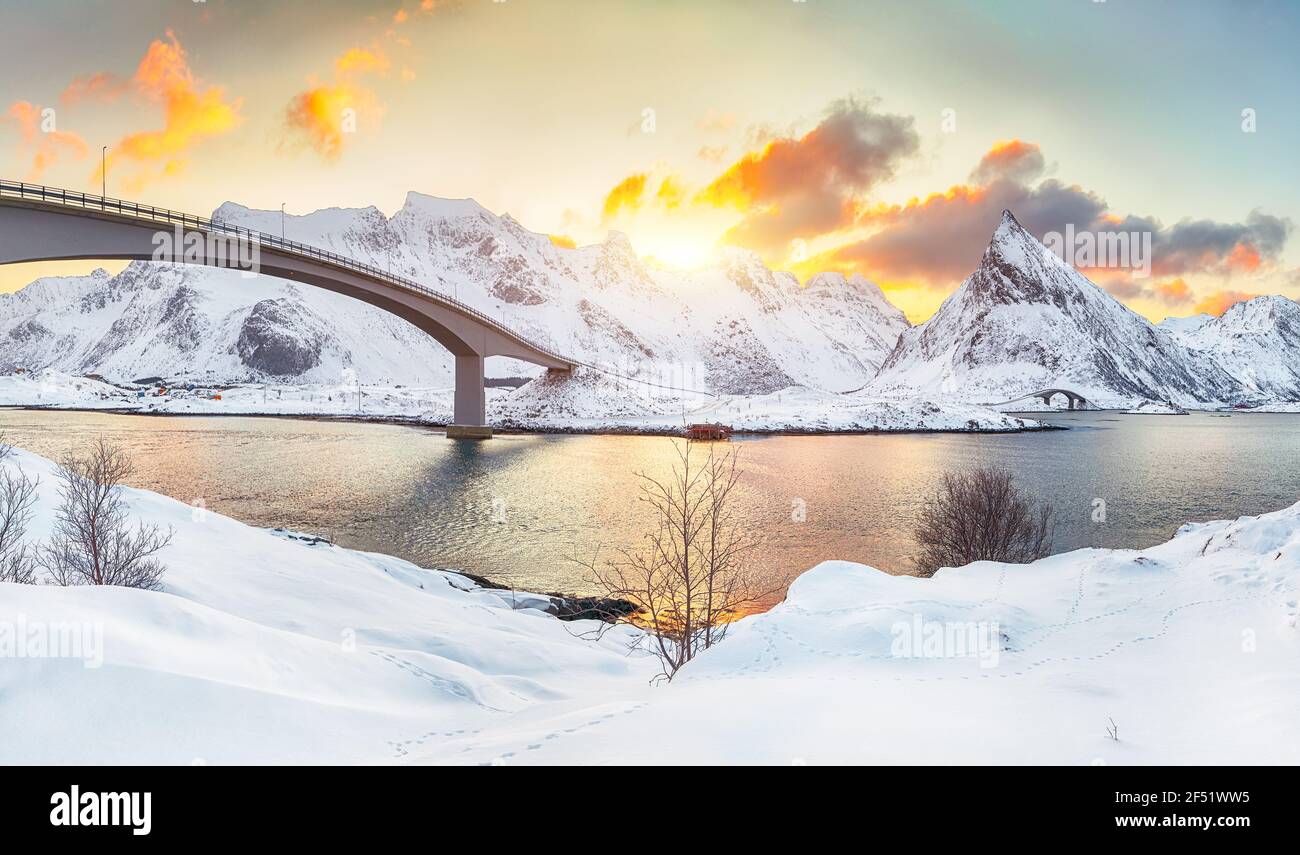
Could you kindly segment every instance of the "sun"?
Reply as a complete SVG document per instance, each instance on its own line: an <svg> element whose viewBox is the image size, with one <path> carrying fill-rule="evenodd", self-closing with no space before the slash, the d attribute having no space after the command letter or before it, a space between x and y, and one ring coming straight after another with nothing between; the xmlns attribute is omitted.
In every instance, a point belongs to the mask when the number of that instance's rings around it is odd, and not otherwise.
<svg viewBox="0 0 1300 855"><path fill-rule="evenodd" d="M629 232L629 238L638 255L666 267L688 270L705 267L716 255L716 236L698 226L684 222L674 224L653 226L634 229Z"/></svg>
<svg viewBox="0 0 1300 855"><path fill-rule="evenodd" d="M689 270L699 269L706 266L713 256L712 247L700 247L674 243L668 244L643 254L644 259L662 266L676 269Z"/></svg>

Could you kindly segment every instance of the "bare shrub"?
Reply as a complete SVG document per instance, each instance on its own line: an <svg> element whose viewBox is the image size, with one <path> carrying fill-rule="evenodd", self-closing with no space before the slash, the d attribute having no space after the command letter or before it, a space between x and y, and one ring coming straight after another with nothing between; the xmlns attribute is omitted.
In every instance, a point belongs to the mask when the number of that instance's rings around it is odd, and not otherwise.
<svg viewBox="0 0 1300 855"><path fill-rule="evenodd" d="M40 550L40 562L55 583L63 585L114 585L154 590L158 588L165 566L152 557L171 541L171 529L165 532L157 525L140 523L133 531L129 526L127 510L122 498L122 484L133 472L132 462L126 453L110 445L101 436L86 455L69 454L62 460L60 474L62 503L57 513L52 537Z"/></svg>
<svg viewBox="0 0 1300 855"><path fill-rule="evenodd" d="M689 443L677 443L678 460L670 477L661 480L639 472L641 501L648 505L655 525L638 547L618 550L612 559L580 562L605 601L632 603L636 611L601 615L607 626L630 623L644 630L650 649L663 667L658 678L670 680L686 662L724 638L730 622L762 597L745 559L754 545L737 522L733 508L734 492L741 476L734 451L719 453L712 446L702 462Z"/></svg>
<svg viewBox="0 0 1300 855"><path fill-rule="evenodd" d="M941 567L958 567L981 559L1015 563L1028 563L1050 554L1053 532L1053 511L1049 504L1038 504L1018 487L1010 471L996 468L981 468L963 473L945 473L936 494L924 505L913 533L921 551L913 562L918 575L931 576Z"/></svg>
<svg viewBox="0 0 1300 855"><path fill-rule="evenodd" d="M29 479L21 470L15 475L5 468L0 470L0 582L34 584L36 580L36 555L25 543L26 529L32 517L32 510L36 500L36 490L39 480ZM0 465L12 454L12 447L4 441L4 436L0 433Z"/></svg>

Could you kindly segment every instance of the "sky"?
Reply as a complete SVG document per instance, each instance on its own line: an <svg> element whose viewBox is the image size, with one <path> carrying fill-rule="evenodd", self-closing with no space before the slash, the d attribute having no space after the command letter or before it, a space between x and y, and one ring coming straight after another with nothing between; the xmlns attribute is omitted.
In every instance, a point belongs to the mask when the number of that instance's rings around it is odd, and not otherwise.
<svg viewBox="0 0 1300 855"><path fill-rule="evenodd" d="M976 265L1005 207L1036 235L1111 232L1151 236L1150 264L1120 266L1078 254L1072 260L1094 281L1152 320L1223 309L1254 294L1300 295L1300 154L1300 115L1293 87L1300 78L1300 3L1283 0L947 0L389 0L385 2L208 0L0 0L0 176L125 198L205 214L227 201L299 214L326 207L400 208L408 191L476 201L564 244L598 243L611 229L627 233L638 252L668 266L698 266L726 246L742 247L803 279L823 269L862 274L878 283L914 322L924 320ZM86 272L93 264L0 267L0 290L14 290L40 274Z"/></svg>

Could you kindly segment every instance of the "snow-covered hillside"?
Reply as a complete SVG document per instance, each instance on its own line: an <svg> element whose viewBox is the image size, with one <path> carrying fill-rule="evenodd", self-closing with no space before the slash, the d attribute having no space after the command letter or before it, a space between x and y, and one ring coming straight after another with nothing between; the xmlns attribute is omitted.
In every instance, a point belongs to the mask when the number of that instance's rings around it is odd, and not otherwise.
<svg viewBox="0 0 1300 855"><path fill-rule="evenodd" d="M246 279L236 273L210 268L135 262L114 277L100 270L87 277L44 278L0 299L0 371L52 369L69 374L95 373L118 382L154 377L210 383L251 381L272 377L290 377L316 384L339 383L347 368L372 382L447 383L447 352L438 343L405 321L355 300L320 289L268 278Z"/></svg>
<svg viewBox="0 0 1300 855"><path fill-rule="evenodd" d="M1246 364L1252 356L1267 354L1268 365L1294 363L1290 319L1276 324L1278 316L1239 325L1238 358L1228 362L1205 337L1224 326L1223 320L1158 327L1133 312L1046 249L1016 221L1010 212L1005 212L977 268L927 322L905 331L870 387L879 392L924 394L992 404L1048 387L1065 387L1084 395L1094 406L1129 407L1146 400L1172 401L1186 405L1218 405L1259 399L1264 396L1300 397L1300 382L1280 371L1269 372L1267 384L1248 379L1255 369Z"/></svg>
<svg viewBox="0 0 1300 855"><path fill-rule="evenodd" d="M1276 295L1259 297L1233 305L1219 317L1197 316L1179 323L1174 319L1168 319L1159 326L1170 326L1174 336L1188 347L1207 356L1238 380L1244 388L1243 399L1300 400L1300 304L1288 298Z"/></svg>
<svg viewBox="0 0 1300 855"><path fill-rule="evenodd" d="M539 609L545 598L477 589L462 576L252 528L149 492L132 490L126 496L133 516L175 528L162 591L0 583L0 733L0 763L592 763L818 763L1289 764L1300 762L1300 505L1262 517L1184 526L1171 542L1143 551L1087 549L1020 566L986 562L941 571L931 579L889 576L862 564L828 561L801 575L774 610L738 621L725 641L690 664L670 684L648 685L656 664L636 652L637 633L624 629L595 643ZM30 539L47 537L58 495L52 465L21 451L1 465L42 478ZM79 642L58 657L32 640Z"/></svg>
<svg viewBox="0 0 1300 855"><path fill-rule="evenodd" d="M764 394L795 384L837 391L859 387L870 378L908 323L876 286L859 277L824 274L802 287L792 274L769 271L752 253L730 249L704 270L685 272L654 268L638 258L626 237L614 232L601 244L574 249L557 247L547 236L529 231L507 215L497 217L471 200L446 200L413 193L390 219L376 209L330 209L286 219L285 236L400 273L464 301L568 356L654 382L733 394ZM349 368L365 383L440 385L451 381L450 356L439 345L403 321L357 301L306 286L229 271L134 262L119 275L42 279L12 295L0 296L0 373L17 367L100 374L117 382L152 376L208 382L234 382L276 379L310 383L334 383ZM213 218L278 235L282 215L225 203ZM535 376L540 369L510 360L494 359L487 364L490 377Z"/></svg>

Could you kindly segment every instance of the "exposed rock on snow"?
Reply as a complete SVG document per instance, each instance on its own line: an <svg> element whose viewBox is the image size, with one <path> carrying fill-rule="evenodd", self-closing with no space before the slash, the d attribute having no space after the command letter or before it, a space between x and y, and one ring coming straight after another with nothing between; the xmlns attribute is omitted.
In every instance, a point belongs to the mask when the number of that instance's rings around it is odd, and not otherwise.
<svg viewBox="0 0 1300 855"><path fill-rule="evenodd" d="M1171 542L1143 551L1086 549L1021 566L986 562L941 571L931 579L890 576L858 563L827 561L798 577L782 605L736 622L726 640L687 666L670 685L648 686L656 665L635 652L636 631L621 628L595 643L539 609L546 598L480 589L458 575L253 528L152 493L132 490L125 495L132 515L176 530L161 558L169 567L162 592L0 584L0 725L23 738L0 740L2 763L754 763L1294 764L1300 761L1300 505L1258 517L1183 526ZM42 478L30 539L47 537L58 492L50 463L19 451L3 464ZM82 650L37 654L29 641L62 637L86 641ZM1105 733L1112 718L1121 729L1118 743Z"/></svg>

